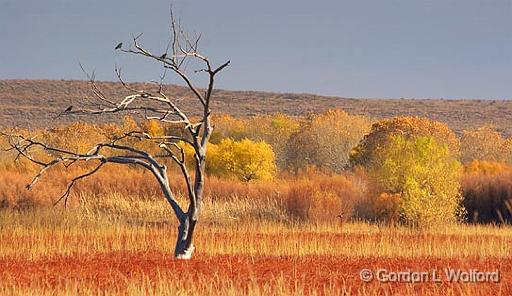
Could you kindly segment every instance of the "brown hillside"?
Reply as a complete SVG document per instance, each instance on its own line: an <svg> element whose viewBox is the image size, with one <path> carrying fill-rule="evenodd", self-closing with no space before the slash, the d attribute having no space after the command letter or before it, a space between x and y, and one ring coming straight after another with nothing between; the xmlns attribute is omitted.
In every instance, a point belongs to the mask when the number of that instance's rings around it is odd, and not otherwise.
<svg viewBox="0 0 512 296"><path fill-rule="evenodd" d="M486 123L493 123L506 135L512 135L512 100L453 100L431 99L358 99L320 96L308 94L297 94L244 91L231 91L219 90L215 92L213 108L219 113L225 113L237 116L249 116L253 115L279 112L294 115L302 115L313 112L319 112L334 108L340 108L350 113L366 115L376 118L390 117L398 115L404 115L423 116L446 123L457 131L482 125ZM84 97L91 96L89 85L84 81L22 80L0 80L0 125L6 126L33 127L50 127L71 120L78 120L78 117L64 119L52 120L56 114L71 105L79 105L85 102ZM113 97L121 97L127 94L125 90L119 83L107 82L97 83L105 93ZM185 88L173 85L167 87L167 93L178 97L188 95ZM193 101L186 98L180 102L183 109L193 109ZM93 118L97 122L106 122L108 118ZM92 118L80 117L85 121L92 121ZM135 88L141 88L142 84L136 83Z"/></svg>

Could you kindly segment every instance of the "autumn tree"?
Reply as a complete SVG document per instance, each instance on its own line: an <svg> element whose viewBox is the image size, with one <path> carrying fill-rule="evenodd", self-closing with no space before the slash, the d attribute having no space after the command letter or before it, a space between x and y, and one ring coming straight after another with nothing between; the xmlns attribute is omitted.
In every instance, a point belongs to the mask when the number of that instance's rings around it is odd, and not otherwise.
<svg viewBox="0 0 512 296"><path fill-rule="evenodd" d="M309 168L318 166L317 159L317 154L319 147L315 140L314 135L308 125L311 122L309 121L302 124L300 130L291 135L286 145L286 168L295 172Z"/></svg>
<svg viewBox="0 0 512 296"><path fill-rule="evenodd" d="M225 115L214 117L213 121L216 128L210 142L217 144L223 139L229 138L238 141L242 140L246 138L257 142L264 141L271 145L273 152L274 150L277 166L281 169L285 169L287 165L286 152L288 141L293 134L299 130L301 121L294 117L278 113L277 114L259 115L247 118L235 118L229 115Z"/></svg>
<svg viewBox="0 0 512 296"><path fill-rule="evenodd" d="M365 165L374 186L378 187L380 192L397 196L398 208L402 219L409 224L421 226L429 226L444 222L455 222L461 213L460 209L461 197L459 180L462 172L462 167L458 160L452 155L447 145L438 143L433 137L423 137L407 138L402 135L393 135L384 143L373 152L372 159Z"/></svg>
<svg viewBox="0 0 512 296"><path fill-rule="evenodd" d="M17 158L23 157L40 166L40 170L27 187L32 188L46 171L53 168L70 167L83 162L94 163L94 167L89 171L72 179L65 192L57 201L64 200L65 204L72 188L79 181L94 174L107 164L116 164L141 167L152 173L158 182L163 193L178 221L178 233L175 249L175 258L190 259L194 249L193 238L203 202L207 148L212 131L211 114L212 96L215 79L219 73L229 65L229 61L216 66L198 48L201 35L189 36L176 21L171 10L171 38L165 52L153 53L140 44L142 35L133 36L130 47L120 43L115 47L118 51L146 58L162 66L164 75L153 86L143 89L137 89L123 80L120 69L116 68L116 72L121 83L131 94L123 98L117 99L106 95L95 82L94 74L88 75L94 96L67 108L59 116L79 115L98 116L111 116L121 113L130 114L139 118L139 121L151 120L145 131L136 127L119 135L111 136L109 140L96 143L86 150L55 146L36 137L28 135L13 133L8 134L10 149L17 153ZM174 74L190 89L190 96L182 99L195 100L196 112L202 115L196 120L192 120L178 104L181 99L166 92L164 82L168 71ZM172 160L180 169L181 178L185 180L188 197L188 207L183 209L169 185L169 176L165 163L167 159ZM162 133L156 122L180 126L182 133L171 135ZM185 150L176 143L180 141L190 146L193 152L193 171L186 165ZM146 142L159 148L158 154L153 154L132 143ZM191 75L206 75L207 84L205 89L199 89ZM40 159L36 151L45 152L47 156ZM191 70L184 65L193 65L199 68Z"/></svg>
<svg viewBox="0 0 512 296"><path fill-rule="evenodd" d="M248 137L247 129L248 121L244 119L240 118L235 118L230 115L222 114L224 115L214 116L212 119L215 129L211 137L211 143L218 144L221 140L226 138L230 138L234 140L241 140Z"/></svg>
<svg viewBox="0 0 512 296"><path fill-rule="evenodd" d="M325 168L338 173L345 169L348 165L350 152L370 129L371 123L367 117L356 115L351 115L341 110L330 110L322 114L310 116L309 118L297 132L291 136L287 146L287 161L293 170L297 170L306 167L310 165Z"/></svg>
<svg viewBox="0 0 512 296"><path fill-rule="evenodd" d="M349 155L351 150L360 140L363 136L369 132L371 124L368 118L364 116L355 115L351 115L341 110L330 110L323 114L313 117L311 124L311 128L314 132L314 136L319 146L317 153L317 160L320 165L328 168L336 172L340 172L348 166L349 162Z"/></svg>
<svg viewBox="0 0 512 296"><path fill-rule="evenodd" d="M385 119L373 124L371 131L351 152L351 164L356 167L363 167L368 172L371 190L370 203L374 205L381 204L376 211L372 210L368 211L393 217L397 209L401 218L409 223L421 225L431 224L441 220L454 220L455 210L460 197L460 187L457 176L460 172L458 161L460 144L455 134L445 124L425 118L413 117L396 117L389 119Z"/></svg>
<svg viewBox="0 0 512 296"><path fill-rule="evenodd" d="M287 166L286 153L287 143L291 136L299 130L300 126L299 120L293 117L283 114L277 113L279 114L265 115L260 115L247 119L246 130L247 137L255 141L264 141L271 145L276 157L276 161L279 168L283 169Z"/></svg>
<svg viewBox="0 0 512 296"><path fill-rule="evenodd" d="M366 135L362 141L351 151L350 160L352 166L364 165L371 161L373 154L380 147L384 145L393 137L398 135L410 139L423 136L432 137L435 141L441 145L446 145L451 155L458 157L460 152L460 142L455 134L446 124L425 118L417 117L396 117L389 119L385 119L373 124L370 133Z"/></svg>
<svg viewBox="0 0 512 296"><path fill-rule="evenodd" d="M211 150L210 160L207 166L208 172L218 175L231 177L235 177L242 181L261 180L271 180L276 172L275 155L270 145L263 141L255 142L248 139L237 141L228 138L224 139Z"/></svg>
<svg viewBox="0 0 512 296"><path fill-rule="evenodd" d="M496 129L494 125L485 125L473 130L468 130L463 132L461 138L461 160L465 163L469 163L474 160L512 162L512 147L509 143L510 139L507 141Z"/></svg>

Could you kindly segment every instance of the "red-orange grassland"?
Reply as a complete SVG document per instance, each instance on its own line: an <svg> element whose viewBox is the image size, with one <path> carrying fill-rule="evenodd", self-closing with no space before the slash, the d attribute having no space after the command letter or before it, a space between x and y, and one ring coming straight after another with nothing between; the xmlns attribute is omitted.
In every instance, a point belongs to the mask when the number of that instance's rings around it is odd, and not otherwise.
<svg viewBox="0 0 512 296"><path fill-rule="evenodd" d="M68 256L39 259L32 261L16 259L0 259L1 276L16 281L18 286L29 288L36 283L44 283L37 286L51 291L64 288L72 281L80 282L83 287L105 291L126 292L130 282L141 282L149 280L151 286L158 279L171 279L186 287L188 281L195 284L197 289L211 289L221 291L231 284L235 288L248 293L249 289L247 283L257 286L262 292L266 289L271 291L282 290L292 293L319 294L339 291L341 293L439 293L439 295L470 293L493 295L510 295L512 291L512 261L492 258L483 260L476 258L452 259L443 259L432 257L412 258L385 258L334 256L318 256L312 255L275 257L269 256L227 255L210 256L200 255L190 261L178 261L171 258L168 253L150 252L122 252L106 253L93 256ZM501 270L501 283L452 283L445 281L440 283L430 282L420 284L363 282L359 279L359 272L365 268L375 270L383 268L392 271L404 271L408 270L425 271L437 270L441 275L446 267L462 269Z"/></svg>

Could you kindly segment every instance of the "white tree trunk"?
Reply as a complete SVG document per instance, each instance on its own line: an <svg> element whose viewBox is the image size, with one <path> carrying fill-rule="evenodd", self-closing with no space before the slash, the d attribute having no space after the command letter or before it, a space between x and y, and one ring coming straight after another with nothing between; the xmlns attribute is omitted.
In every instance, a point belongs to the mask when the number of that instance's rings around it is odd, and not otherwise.
<svg viewBox="0 0 512 296"><path fill-rule="evenodd" d="M196 221L191 221L189 216L178 228L178 233L176 245L175 250L175 258L180 259L191 259L193 252L195 248L192 241L195 227Z"/></svg>

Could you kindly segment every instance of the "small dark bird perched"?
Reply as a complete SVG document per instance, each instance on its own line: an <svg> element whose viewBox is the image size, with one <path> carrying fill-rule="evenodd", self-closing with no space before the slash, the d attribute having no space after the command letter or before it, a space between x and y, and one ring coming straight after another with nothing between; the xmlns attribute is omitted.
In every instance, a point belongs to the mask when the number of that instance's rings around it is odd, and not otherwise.
<svg viewBox="0 0 512 296"><path fill-rule="evenodd" d="M161 57L160 55L160 59L165 59L167 57L167 53L164 53Z"/></svg>
<svg viewBox="0 0 512 296"><path fill-rule="evenodd" d="M72 110L73 106L72 105L70 106L67 108L66 108L64 112L70 112Z"/></svg>
<svg viewBox="0 0 512 296"><path fill-rule="evenodd" d="M121 48L123 44L122 42L118 44L115 48L115 50L117 50L121 49Z"/></svg>

